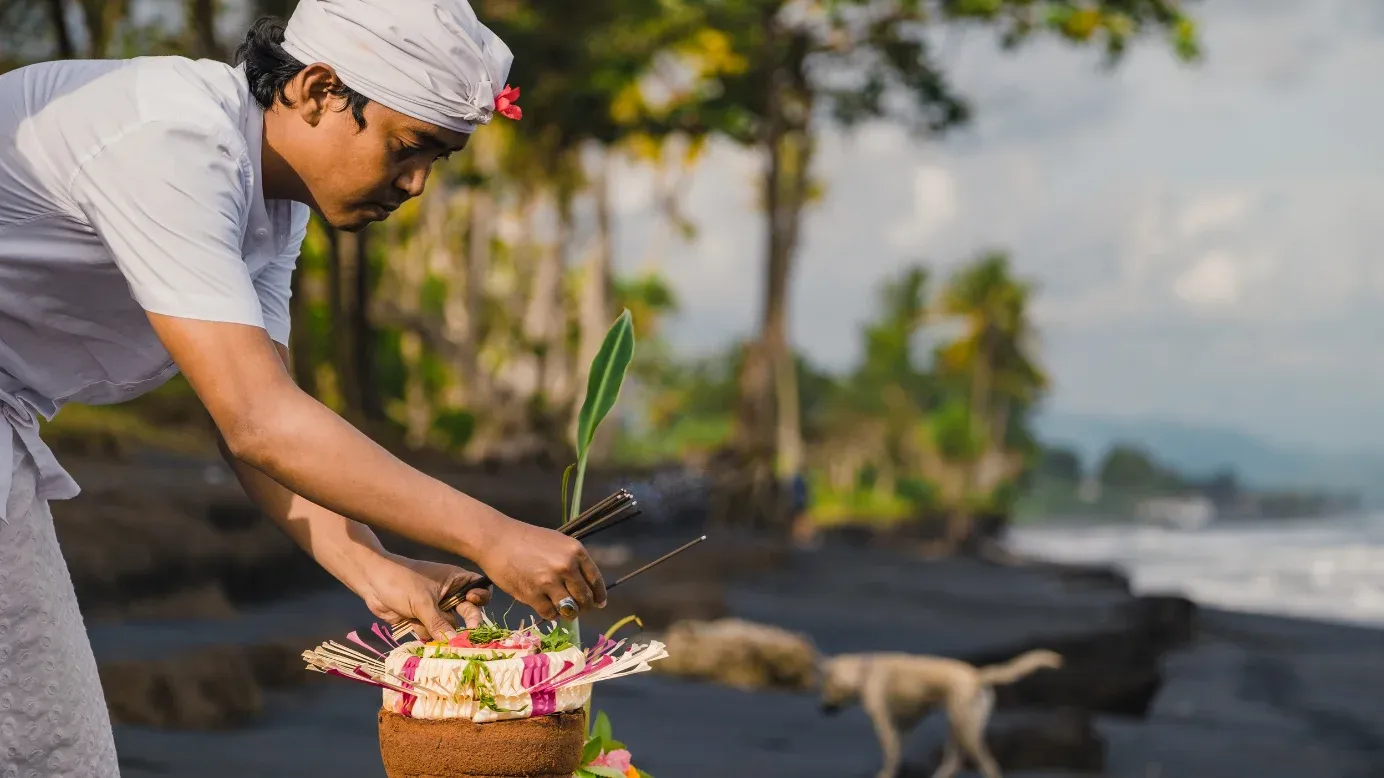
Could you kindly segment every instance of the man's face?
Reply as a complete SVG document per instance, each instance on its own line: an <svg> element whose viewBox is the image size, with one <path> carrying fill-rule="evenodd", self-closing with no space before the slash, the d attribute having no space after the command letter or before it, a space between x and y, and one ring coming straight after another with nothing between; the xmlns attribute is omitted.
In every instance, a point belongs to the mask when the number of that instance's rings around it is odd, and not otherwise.
<svg viewBox="0 0 1384 778"><path fill-rule="evenodd" d="M308 67L288 89L291 107L276 106L271 139L271 144L300 184L295 199L304 199L333 227L348 231L360 230L372 221L381 221L408 199L421 195L433 164L464 148L470 136L418 120L371 101L364 108L365 125L363 129L343 98L330 93L336 74L322 65Z"/></svg>
<svg viewBox="0 0 1384 778"><path fill-rule="evenodd" d="M404 115L372 101L363 109L367 124L362 130L349 109L328 111L317 129L321 142L303 149L310 163L300 172L320 214L334 227L349 231L361 229L372 221L381 221L408 199L421 195L432 165L465 147L469 135L441 128Z"/></svg>

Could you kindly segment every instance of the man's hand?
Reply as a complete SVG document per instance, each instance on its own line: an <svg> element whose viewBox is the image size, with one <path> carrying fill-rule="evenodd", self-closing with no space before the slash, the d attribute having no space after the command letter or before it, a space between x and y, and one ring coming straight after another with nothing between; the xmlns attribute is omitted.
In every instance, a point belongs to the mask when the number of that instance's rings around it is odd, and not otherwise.
<svg viewBox="0 0 1384 778"><path fill-rule="evenodd" d="M390 626L411 619L421 623L422 627L416 630L421 640L448 640L456 634L456 621L438 608L438 604L446 595L479 578L479 574L449 565L389 555L379 557L379 562L367 570L361 595L371 612ZM478 626L483 618L481 608L490 601L492 591L488 589L470 589L458 611L466 627Z"/></svg>
<svg viewBox="0 0 1384 778"><path fill-rule="evenodd" d="M600 571L581 543L559 532L514 521L497 539L483 559L477 560L496 585L549 620L558 618L558 603L568 596L575 601L580 612L593 607L604 608L606 604L606 590Z"/></svg>
<svg viewBox="0 0 1384 778"><path fill-rule="evenodd" d="M496 584L547 618L555 618L559 601L570 596L581 610L604 605L605 593L598 570L580 543L554 531L524 524L406 465L292 383L282 352L259 327L148 314L152 327L212 417L231 459L247 466L236 471L248 490L264 493L257 503L284 503L272 513L317 560L359 593L352 544L322 537L310 517L323 512L394 533L478 563ZM379 543L345 521L330 520L331 536L355 536L368 547ZM257 471L287 490L252 488L259 479L245 477L246 468Z"/></svg>

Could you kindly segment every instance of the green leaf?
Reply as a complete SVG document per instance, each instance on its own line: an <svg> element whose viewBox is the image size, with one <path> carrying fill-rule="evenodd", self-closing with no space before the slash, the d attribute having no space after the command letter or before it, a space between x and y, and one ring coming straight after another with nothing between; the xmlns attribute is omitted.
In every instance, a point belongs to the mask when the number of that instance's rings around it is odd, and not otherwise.
<svg viewBox="0 0 1384 778"><path fill-rule="evenodd" d="M609 329L590 367L586 396L578 416L577 449L579 459L585 456L597 427L614 405L629 364L633 356L635 340L630 312L626 309Z"/></svg>
<svg viewBox="0 0 1384 778"><path fill-rule="evenodd" d="M603 778L625 778L625 774L613 768L602 766L592 766L588 765L580 769L588 772L593 775Z"/></svg>
<svg viewBox="0 0 1384 778"><path fill-rule="evenodd" d="M612 739L608 739L604 741L604 750L607 752L624 749L629 750L626 744L620 741Z"/></svg>
<svg viewBox="0 0 1384 778"><path fill-rule="evenodd" d="M608 717L604 711L598 711L593 725L592 736L599 739L602 743L605 751L614 750L605 745L612 739L612 729L610 721Z"/></svg>
<svg viewBox="0 0 1384 778"><path fill-rule="evenodd" d="M643 778L653 778L653 776L645 771L635 768L637 775Z"/></svg>
<svg viewBox="0 0 1384 778"><path fill-rule="evenodd" d="M568 490L570 478L577 463L571 463L564 471L562 482L562 503L564 512L568 503ZM560 524L565 523L567 518L560 518Z"/></svg>
<svg viewBox="0 0 1384 778"><path fill-rule="evenodd" d="M602 752L600 739L593 736L587 740L582 752L581 759L582 764L586 764L600 756Z"/></svg>
<svg viewBox="0 0 1384 778"><path fill-rule="evenodd" d="M576 478L573 485L568 521L579 515L588 449L599 424L614 406L634 351L635 341L631 313L626 308L609 329L590 366L586 395L578 417L576 448L578 457Z"/></svg>

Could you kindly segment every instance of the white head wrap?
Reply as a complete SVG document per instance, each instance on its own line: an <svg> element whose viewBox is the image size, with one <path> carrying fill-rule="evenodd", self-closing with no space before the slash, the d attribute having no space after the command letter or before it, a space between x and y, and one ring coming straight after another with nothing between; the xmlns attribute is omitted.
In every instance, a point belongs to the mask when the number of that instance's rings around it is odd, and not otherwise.
<svg viewBox="0 0 1384 778"><path fill-rule="evenodd" d="M346 86L395 111L455 131L469 133L492 119L496 99L505 87L513 56L507 45L479 21L467 0L300 0L285 30L284 51L306 65L320 62L331 66Z"/></svg>

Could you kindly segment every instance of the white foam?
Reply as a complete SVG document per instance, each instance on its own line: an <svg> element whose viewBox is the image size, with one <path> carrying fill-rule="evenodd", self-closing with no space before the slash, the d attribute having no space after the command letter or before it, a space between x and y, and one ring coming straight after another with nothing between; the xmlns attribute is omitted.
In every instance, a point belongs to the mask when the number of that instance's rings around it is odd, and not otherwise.
<svg viewBox="0 0 1384 778"><path fill-rule="evenodd" d="M1131 523L1126 525L1021 527L1012 531L1008 547L1017 554L1060 562L1110 564L1126 572L1136 593L1177 592L1205 605L1227 609L1377 625L1384 624L1384 515L1358 518L1264 523L1218 523L1201 530L1185 531Z"/></svg>

